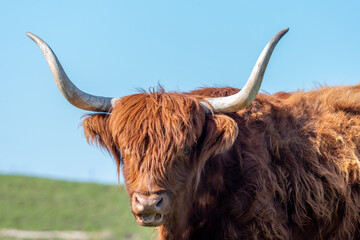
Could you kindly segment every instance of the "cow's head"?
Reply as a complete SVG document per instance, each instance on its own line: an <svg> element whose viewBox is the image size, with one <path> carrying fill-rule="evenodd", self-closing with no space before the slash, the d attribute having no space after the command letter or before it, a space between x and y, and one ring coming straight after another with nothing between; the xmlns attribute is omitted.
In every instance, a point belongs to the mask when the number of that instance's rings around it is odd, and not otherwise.
<svg viewBox="0 0 360 240"><path fill-rule="evenodd" d="M70 103L79 108L101 113L89 115L83 122L85 134L89 142L95 143L105 148L112 153L117 163L118 171L122 166L126 185L130 198L132 211L138 223L147 226L160 226L186 210L181 207L196 190L204 164L209 157L223 152L230 148L236 139L238 132L238 127L234 120L223 113L235 112L246 107L255 99L261 84L266 67L275 46L288 29L286 28L277 34L266 46L259 58L244 88L236 94L227 97L207 98L190 94L174 93L167 93L161 88L145 93L145 92L119 98L108 98L91 95L81 91L70 81L56 57L48 45L38 37L28 32L28 36L38 44L45 56L52 72L53 76L60 91Z"/></svg>

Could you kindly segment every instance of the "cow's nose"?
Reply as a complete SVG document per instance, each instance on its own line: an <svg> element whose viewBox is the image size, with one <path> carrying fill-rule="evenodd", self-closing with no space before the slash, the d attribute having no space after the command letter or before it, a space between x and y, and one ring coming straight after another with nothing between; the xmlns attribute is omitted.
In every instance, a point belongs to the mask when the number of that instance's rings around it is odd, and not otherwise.
<svg viewBox="0 0 360 240"><path fill-rule="evenodd" d="M166 193L158 194L145 195L140 193L134 192L132 198L132 209L134 213L139 214L148 213L152 213L167 214L170 209L170 200L167 194Z"/></svg>
<svg viewBox="0 0 360 240"><path fill-rule="evenodd" d="M163 198L162 196L150 197L142 196L138 194L135 197L135 206L139 212L146 212L150 211L151 212L155 212L156 210L160 210L162 205L163 205Z"/></svg>
<svg viewBox="0 0 360 240"><path fill-rule="evenodd" d="M131 197L131 207L137 222L139 224L143 226L159 226L164 224L171 209L171 200L168 193L144 194L138 192L134 192Z"/></svg>

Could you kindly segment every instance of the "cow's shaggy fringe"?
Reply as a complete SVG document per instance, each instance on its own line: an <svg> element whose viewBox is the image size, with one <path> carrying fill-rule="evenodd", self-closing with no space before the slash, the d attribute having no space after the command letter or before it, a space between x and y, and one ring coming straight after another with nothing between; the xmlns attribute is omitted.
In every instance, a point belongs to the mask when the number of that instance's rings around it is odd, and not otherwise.
<svg viewBox="0 0 360 240"><path fill-rule="evenodd" d="M352 87L324 87L310 92L278 93L270 96L259 94L254 102L247 108L236 113L205 115L198 101L203 96L212 97L230 95L239 90L231 88L205 88L185 94L175 93L166 93L162 90L122 97L110 114L93 114L83 121L84 130L88 141L102 146L113 154L119 169L122 164L127 188L130 195L134 191L151 192L163 189L169 189L174 199L172 213L165 225L159 227L159 239L360 239L360 84Z"/></svg>

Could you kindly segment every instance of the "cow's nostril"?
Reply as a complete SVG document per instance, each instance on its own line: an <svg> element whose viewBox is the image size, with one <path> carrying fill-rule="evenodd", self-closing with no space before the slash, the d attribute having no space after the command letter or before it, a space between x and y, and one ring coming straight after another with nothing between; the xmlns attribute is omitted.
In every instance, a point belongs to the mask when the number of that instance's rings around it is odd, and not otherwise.
<svg viewBox="0 0 360 240"><path fill-rule="evenodd" d="M163 204L163 198L162 198L157 202L156 207L157 208L162 208Z"/></svg>

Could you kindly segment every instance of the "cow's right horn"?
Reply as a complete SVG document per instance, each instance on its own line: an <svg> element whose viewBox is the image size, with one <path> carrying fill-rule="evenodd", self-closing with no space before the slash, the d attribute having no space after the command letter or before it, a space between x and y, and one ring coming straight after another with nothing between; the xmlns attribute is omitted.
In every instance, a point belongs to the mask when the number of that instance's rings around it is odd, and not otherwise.
<svg viewBox="0 0 360 240"><path fill-rule="evenodd" d="M58 88L62 94L70 103L79 108L90 111L101 112L107 112L111 111L112 107L119 98L111 98L91 95L82 91L75 86L68 77L62 67L56 56L51 49L42 39L35 35L31 33L26 34L39 46L45 57L49 66L55 81Z"/></svg>
<svg viewBox="0 0 360 240"><path fill-rule="evenodd" d="M285 28L272 38L266 46L260 55L246 84L239 92L233 95L224 97L210 98L204 99L208 102L202 101L200 102L204 109L207 113L211 112L209 108L208 104L210 104L214 112L235 112L245 108L254 100L260 88L266 68L272 53L275 47L281 38L288 32L289 28Z"/></svg>

